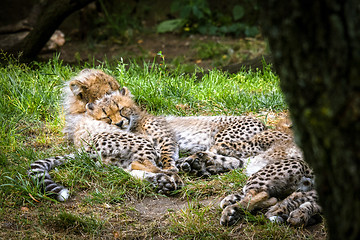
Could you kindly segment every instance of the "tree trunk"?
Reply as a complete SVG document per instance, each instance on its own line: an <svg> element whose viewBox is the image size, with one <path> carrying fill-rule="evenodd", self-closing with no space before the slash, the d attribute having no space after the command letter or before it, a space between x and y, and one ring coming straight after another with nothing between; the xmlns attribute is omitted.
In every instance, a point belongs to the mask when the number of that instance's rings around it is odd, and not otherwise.
<svg viewBox="0 0 360 240"><path fill-rule="evenodd" d="M261 9L261 20L263 31L268 38L275 65L281 80L281 86L286 98L294 125L297 142L304 151L305 160L312 166L316 174L316 183L327 224L327 228L330 239L360 239L360 233L360 63L360 6L358 1L352 0L337 1L333 0L323 1L315 1L293 0L287 1L272 0L268 1L258 1Z"/></svg>
<svg viewBox="0 0 360 240"><path fill-rule="evenodd" d="M75 11L81 9L94 0L48 0L44 5L40 14L37 19L35 26L25 38L11 49L10 53L21 56L21 61L26 61L33 60L44 46L54 32L59 26L65 18Z"/></svg>

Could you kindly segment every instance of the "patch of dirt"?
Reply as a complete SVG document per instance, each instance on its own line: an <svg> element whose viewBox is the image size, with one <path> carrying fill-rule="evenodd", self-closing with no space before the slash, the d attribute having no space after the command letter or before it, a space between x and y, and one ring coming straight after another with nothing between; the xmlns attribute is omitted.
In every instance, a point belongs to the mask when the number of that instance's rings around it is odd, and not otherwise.
<svg viewBox="0 0 360 240"><path fill-rule="evenodd" d="M139 214L147 219L158 219L167 213L176 211L183 210L189 207L189 201L176 197L155 196L157 197L149 197L144 199L140 201L132 202L133 206ZM203 205L218 205L221 200L215 197L211 197L204 200L200 200L199 203Z"/></svg>
<svg viewBox="0 0 360 240"><path fill-rule="evenodd" d="M122 43L115 40L117 39L110 39L105 42L97 43L90 45L86 41L74 39L66 42L57 52L60 53L60 59L66 63L75 64L80 64L84 62L97 63L105 60L114 61L118 61L122 58L125 62L132 61L152 61L156 58L156 62L160 63L164 60L157 54L161 52L166 63L195 65L205 69L239 62L262 55L265 51L265 42L260 38L238 38L213 36L193 35L185 36L170 33L164 34L149 33L147 34L140 34L136 36L128 43ZM46 60L53 57L54 52L43 52L38 56L42 59ZM209 54L201 54L207 50Z"/></svg>

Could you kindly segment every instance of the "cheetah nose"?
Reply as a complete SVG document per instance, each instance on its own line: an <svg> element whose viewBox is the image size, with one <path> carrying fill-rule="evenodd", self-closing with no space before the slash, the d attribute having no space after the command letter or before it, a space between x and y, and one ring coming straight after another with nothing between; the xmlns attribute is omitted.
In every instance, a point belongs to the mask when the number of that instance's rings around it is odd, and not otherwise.
<svg viewBox="0 0 360 240"><path fill-rule="evenodd" d="M115 124L117 126L120 128L122 128L124 120L123 122L123 120Z"/></svg>

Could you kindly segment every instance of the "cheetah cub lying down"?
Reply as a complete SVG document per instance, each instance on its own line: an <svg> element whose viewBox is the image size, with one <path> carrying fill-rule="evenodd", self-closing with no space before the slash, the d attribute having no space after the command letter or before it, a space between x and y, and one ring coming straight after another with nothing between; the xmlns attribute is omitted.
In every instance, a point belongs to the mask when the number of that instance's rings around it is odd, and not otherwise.
<svg viewBox="0 0 360 240"><path fill-rule="evenodd" d="M126 130L136 133L141 133L146 135L150 135L161 152L161 160L164 169L171 169L176 172L178 168L183 171L190 172L200 176L206 176L223 172L238 168L243 166L243 162L237 158L209 152L209 149L214 145L219 145L223 143L248 140L256 134L266 129L264 124L258 119L247 116L202 116L180 117L171 116L152 118L150 115L145 114L148 121L142 121L142 126L133 127ZM120 86L114 78L100 70L90 69L84 69L80 73L67 83L64 89L64 105L66 116L66 125L64 130L70 140L73 140L74 127L78 117L83 115L86 110L85 106L89 103L92 104L98 99L102 98L107 94L118 91ZM191 158L184 158L178 159L177 152L178 150L183 153L188 154L194 154L200 152L204 153L200 159L199 164ZM121 107L129 104L128 98L118 98L117 104ZM123 122L122 128L126 128L127 119L120 116L116 118L117 123ZM112 114L113 109L117 110L118 106L105 108L107 114ZM139 112L135 105L132 104L132 112ZM173 166L175 160L177 168ZM154 118L157 122L152 122Z"/></svg>
<svg viewBox="0 0 360 240"><path fill-rule="evenodd" d="M178 146L174 139L175 137L170 125L168 125L164 118L153 116L140 109L133 100L130 92L126 87L120 89L120 85L114 78L100 70L94 69L84 69L76 76L66 83L63 89L64 96L63 101L65 112L65 124L64 131L70 140L74 141L73 137L75 131L74 127L79 119L77 118L82 118L85 112L92 112L92 118L103 121L109 124L115 125L121 129L139 134L149 135L161 152L161 163L163 168L169 170L176 172L175 162L178 158ZM95 110L90 109L94 101L101 99L103 100L97 103L99 105ZM121 90L123 94L113 94L120 93ZM130 115L127 118L126 114Z"/></svg>
<svg viewBox="0 0 360 240"><path fill-rule="evenodd" d="M74 115L72 121L74 123L72 135L75 146L80 149L88 153L90 157L97 159L99 156L104 164L114 164L128 171L131 175L145 179L149 181L157 188L159 192L168 192L179 188L182 184L181 179L177 176L172 157L177 154L176 144L172 145L165 141L172 142L171 135L162 134L163 138L158 139L156 134L152 132L154 129L145 130L148 123L158 127L162 124L162 120L149 116L140 110L131 99L126 88L124 88L120 91L116 91L92 103L86 104L86 112L81 114ZM67 199L69 194L67 189L52 180L49 171L54 167L65 163L67 158L73 158L73 155L68 155L36 161L30 165L29 176L35 179L43 184L46 192L53 193L59 201L63 201ZM170 156L161 158L161 155ZM127 105L123 104L127 101Z"/></svg>
<svg viewBox="0 0 360 240"><path fill-rule="evenodd" d="M178 160L180 168L184 171L192 173L199 176L207 176L217 174L239 168L245 167L245 172L248 177L269 163L279 160L284 155L293 158L301 158L301 153L298 148L289 144L286 148L280 146L287 142L291 142L291 136L282 132L273 130L265 130L255 134L249 138L245 138L245 140L239 140L233 137L229 137L211 146L208 151L201 151L184 158Z"/></svg>
<svg viewBox="0 0 360 240"><path fill-rule="evenodd" d="M317 195L314 189L314 176L312 171L306 163L300 156L290 157L285 154L285 159L276 159L254 173L250 176L240 194L232 194L226 197L221 201L220 206L223 210L220 222L223 225L234 225L241 217L244 209L250 211L269 208L265 215L269 219L274 222L286 222L294 226L307 225L312 217L320 213L321 209L317 202ZM280 147L284 149L292 148L293 143L289 142L284 146ZM272 156L276 156L279 152L274 151ZM279 202L278 199L285 199Z"/></svg>

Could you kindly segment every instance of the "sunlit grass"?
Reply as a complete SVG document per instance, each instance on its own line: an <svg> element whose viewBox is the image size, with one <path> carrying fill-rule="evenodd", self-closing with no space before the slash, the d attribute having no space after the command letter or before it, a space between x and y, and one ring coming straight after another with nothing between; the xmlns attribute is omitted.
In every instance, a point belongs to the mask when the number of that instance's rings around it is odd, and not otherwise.
<svg viewBox="0 0 360 240"><path fill-rule="evenodd" d="M215 70L212 71L201 79L198 79L194 76L174 72L170 73L160 67L155 67L150 64L146 64L142 67L135 65L126 70L125 64L120 62L115 71L112 72L119 80L121 84L128 87L135 96L138 102L145 105L151 111L158 114L190 115L203 114L228 114L242 114L245 112L256 112L265 109L276 111L280 111L286 108L282 94L279 87L279 79L266 67L264 71L250 72L241 72L236 75L228 76L228 74Z"/></svg>

